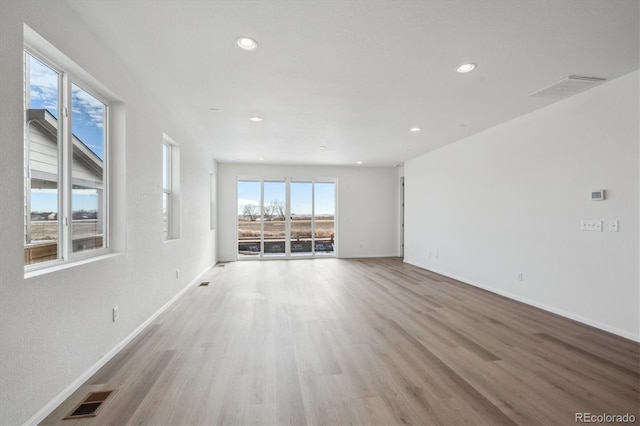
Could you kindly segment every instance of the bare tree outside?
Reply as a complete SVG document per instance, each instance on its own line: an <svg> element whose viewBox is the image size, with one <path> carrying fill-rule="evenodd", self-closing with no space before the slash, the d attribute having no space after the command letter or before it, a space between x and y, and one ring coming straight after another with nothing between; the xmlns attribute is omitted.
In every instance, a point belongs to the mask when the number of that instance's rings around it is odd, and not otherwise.
<svg viewBox="0 0 640 426"><path fill-rule="evenodd" d="M277 217L277 220L281 220L281 221L285 220L285 211L284 204L283 202L276 199L271 201L269 208L270 210L270 214Z"/></svg>
<svg viewBox="0 0 640 426"><path fill-rule="evenodd" d="M257 212L257 206L251 204L247 204L246 206L245 204L243 211L243 215L249 218L250 221L254 221L256 220Z"/></svg>
<svg viewBox="0 0 640 426"><path fill-rule="evenodd" d="M264 217L265 221L269 221L273 220L274 213L272 204L268 204L268 206L265 202L264 209L264 213L263 211Z"/></svg>

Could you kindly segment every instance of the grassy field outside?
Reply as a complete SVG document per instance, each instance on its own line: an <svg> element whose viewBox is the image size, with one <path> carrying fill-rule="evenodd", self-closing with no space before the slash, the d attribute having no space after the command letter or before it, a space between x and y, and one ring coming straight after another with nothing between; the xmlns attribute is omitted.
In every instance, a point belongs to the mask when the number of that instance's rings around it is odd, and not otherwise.
<svg viewBox="0 0 640 426"><path fill-rule="evenodd" d="M44 221L31 221L31 242L58 240L58 221L54 220L48 220ZM89 219L85 220L72 220L72 229L73 239L92 237L98 235L97 220L93 219Z"/></svg>
<svg viewBox="0 0 640 426"><path fill-rule="evenodd" d="M250 221L243 217L238 219L238 238L260 237L261 227L261 221ZM311 219L297 219L291 220L291 237L293 241L299 238L311 238ZM334 219L315 219L315 237L320 238L332 238L335 234L335 223ZM272 238L283 237L285 234L285 220L272 220L270 221L264 221L264 234L265 238Z"/></svg>

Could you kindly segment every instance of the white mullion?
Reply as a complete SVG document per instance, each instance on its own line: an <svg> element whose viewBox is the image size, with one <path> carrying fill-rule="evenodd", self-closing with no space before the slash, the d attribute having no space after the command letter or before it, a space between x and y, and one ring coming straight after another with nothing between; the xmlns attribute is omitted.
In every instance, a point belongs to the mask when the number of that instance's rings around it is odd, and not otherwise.
<svg viewBox="0 0 640 426"><path fill-rule="evenodd" d="M31 243L31 169L30 160L31 156L30 129L30 125L26 116L27 110L31 108L30 101L30 55L25 51L23 51L23 112L25 115L23 126L24 134L24 141L23 150L24 156L23 160L24 176L24 193L23 197L24 201L25 239L25 244Z"/></svg>
<svg viewBox="0 0 640 426"><path fill-rule="evenodd" d="M311 185L312 189L312 201L311 205L312 209L311 218L311 232L312 236L311 240L312 246L312 250L311 252L312 256L315 256L315 184L316 182L314 178Z"/></svg>
<svg viewBox="0 0 640 426"><path fill-rule="evenodd" d="M333 185L334 198L333 209L333 219L334 217L333 226L333 256L338 257L337 249L338 233L337 229L338 223L337 210L338 212L338 193L337 195L338 189L337 182L334 178L332 181Z"/></svg>
<svg viewBox="0 0 640 426"><path fill-rule="evenodd" d="M290 188L291 184L291 178L285 178L285 257L291 257L291 223L290 218L291 192Z"/></svg>
<svg viewBox="0 0 640 426"><path fill-rule="evenodd" d="M110 104L104 103L105 107L103 133L103 180L102 211L103 217L98 219L103 221L103 249L111 247L110 240L110 217L111 215L109 209L110 205L109 201L110 197L110 145Z"/></svg>
<svg viewBox="0 0 640 426"><path fill-rule="evenodd" d="M260 182L261 193L260 200L261 198L260 207L260 221L261 225L260 240L260 259L264 258L265 243L264 240L264 183L264 179L261 179Z"/></svg>
<svg viewBox="0 0 640 426"><path fill-rule="evenodd" d="M72 215L71 196L72 192L71 175L71 169L73 145L72 141L71 118L72 111L71 104L71 84L67 73L60 73L61 78L59 101L59 119L58 134L60 151L59 152L59 172L60 174L58 188L59 210L61 214L59 218L62 237L59 240L59 245L61 249L62 260L69 260L72 253Z"/></svg>

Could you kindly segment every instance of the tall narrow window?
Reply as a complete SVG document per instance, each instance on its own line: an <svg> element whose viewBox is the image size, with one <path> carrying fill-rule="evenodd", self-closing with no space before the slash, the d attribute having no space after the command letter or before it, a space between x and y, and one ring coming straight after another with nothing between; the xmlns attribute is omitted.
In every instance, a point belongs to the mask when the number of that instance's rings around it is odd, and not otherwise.
<svg viewBox="0 0 640 426"><path fill-rule="evenodd" d="M209 203L210 211L210 229L215 231L217 218L216 212L216 176L215 172L210 174L210 188L209 192L210 198L210 205Z"/></svg>
<svg viewBox="0 0 640 426"><path fill-rule="evenodd" d="M165 134L163 137L162 152L162 228L164 240L180 239L180 153L179 146L169 137Z"/></svg>
<svg viewBox="0 0 640 426"><path fill-rule="evenodd" d="M172 147L166 140L163 144L163 165L162 188L162 219L163 235L165 240L171 237L170 219L171 215L171 159Z"/></svg>
<svg viewBox="0 0 640 426"><path fill-rule="evenodd" d="M24 52L25 133L24 146L24 265L57 261L68 261L75 257L101 254L108 246L108 118L109 104L90 87L79 83L67 70L29 52Z"/></svg>

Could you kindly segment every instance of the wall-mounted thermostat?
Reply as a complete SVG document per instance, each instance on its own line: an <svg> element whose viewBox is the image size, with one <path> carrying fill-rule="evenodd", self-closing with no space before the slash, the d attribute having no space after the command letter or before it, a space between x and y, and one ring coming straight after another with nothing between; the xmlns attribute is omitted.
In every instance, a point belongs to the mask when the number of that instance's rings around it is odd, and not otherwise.
<svg viewBox="0 0 640 426"><path fill-rule="evenodd" d="M592 190L591 193L591 200L594 201L600 201L605 199L605 191L604 189L600 189L598 190Z"/></svg>

